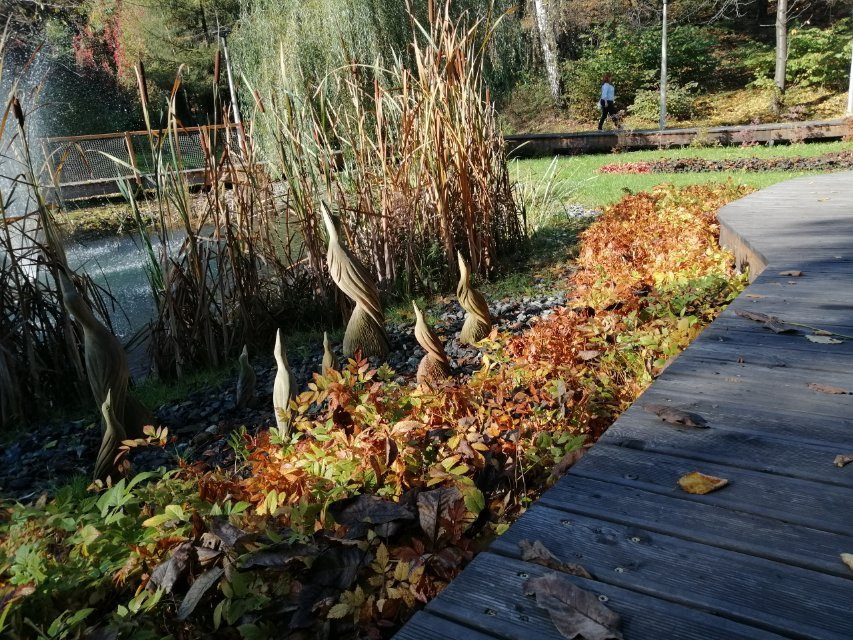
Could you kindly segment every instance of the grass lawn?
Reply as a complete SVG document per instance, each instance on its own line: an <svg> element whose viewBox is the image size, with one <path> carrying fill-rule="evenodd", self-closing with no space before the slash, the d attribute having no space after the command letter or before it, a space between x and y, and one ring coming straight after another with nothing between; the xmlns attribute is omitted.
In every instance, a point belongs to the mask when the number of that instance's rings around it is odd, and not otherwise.
<svg viewBox="0 0 853 640"><path fill-rule="evenodd" d="M627 191L636 192L646 190L662 183L670 183L680 186L724 181L730 179L738 183L760 188L811 172L753 172L741 171L694 173L616 174L599 174L597 169L606 164L654 160L666 158L702 158L713 160L752 157L766 158L799 156L806 157L853 149L852 142L828 142L777 146L686 148L574 156L560 156L556 158L522 159L512 161L511 175L519 182L520 190L536 203L531 214L545 226L550 218L560 214L567 205L578 204L590 208L598 208L617 202Z"/></svg>

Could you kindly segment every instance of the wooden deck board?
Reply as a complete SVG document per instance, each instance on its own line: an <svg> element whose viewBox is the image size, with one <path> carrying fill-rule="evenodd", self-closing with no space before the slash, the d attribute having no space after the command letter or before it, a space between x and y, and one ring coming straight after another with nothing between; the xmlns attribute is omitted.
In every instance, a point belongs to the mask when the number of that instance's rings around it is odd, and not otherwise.
<svg viewBox="0 0 853 640"><path fill-rule="evenodd" d="M819 640L850 640L849 599L853 581L708 545L654 532L641 527L623 525L554 509L536 504L491 546L492 550L503 555L520 556L519 541L524 540L539 540L562 561L578 563L588 570L596 581L632 590L667 601L687 606L782 635Z"/></svg>
<svg viewBox="0 0 853 640"><path fill-rule="evenodd" d="M524 583L529 579L550 572L545 567L485 552L477 557L460 577L447 588L446 597L440 598L428 607L428 611L469 624L498 638L534 640L556 640L562 638L548 618L548 613L537 606L534 600L525 595ZM655 598L638 592L602 582L564 575L564 579L607 599L606 604L621 616L624 638L632 640L758 640L779 639L779 635L746 626L728 619Z"/></svg>
<svg viewBox="0 0 853 640"><path fill-rule="evenodd" d="M808 387L819 383L853 392L853 339L831 345L808 342L802 326L796 335L777 334L735 313L741 309L853 336L853 172L797 179L772 186L725 207L720 216L723 239L732 246L739 264L752 264L752 285L679 356L567 474L465 570L414 622L413 630L440 619L434 635L399 635L403 638L502 638L509 640L561 638L547 615L524 593L523 578L552 570L520 560L519 540L539 540L563 561L582 564L594 579L561 576L608 598L608 605L623 616L623 634L629 640L672 638L853 638L853 572L840 561L840 553L853 553L853 464L840 468L832 463L836 454L853 454L853 393L830 394ZM701 414L710 428L698 429L670 425L643 407L654 402ZM729 479L729 485L706 495L690 495L677 487L678 477L693 470ZM802 277L779 275L786 270L802 270Z"/></svg>

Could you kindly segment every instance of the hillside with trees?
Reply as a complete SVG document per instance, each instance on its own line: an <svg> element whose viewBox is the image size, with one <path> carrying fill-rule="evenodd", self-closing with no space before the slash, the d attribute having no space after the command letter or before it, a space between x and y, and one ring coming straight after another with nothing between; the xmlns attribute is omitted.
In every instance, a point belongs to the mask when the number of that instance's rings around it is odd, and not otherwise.
<svg viewBox="0 0 853 640"><path fill-rule="evenodd" d="M310 2L255 0L184 0L127 2L123 0L64 0L44 4L15 0L0 11L0 19L9 19L12 37L8 55L23 64L40 46L47 80L63 90L51 92L53 101L64 103L77 119L75 133L103 132L142 126L133 66L144 62L154 104L163 104L179 72L182 80L175 107L184 124L203 124L223 117L214 110L213 92L226 82L216 63L222 35L228 35L241 102L250 115L259 108L253 95L266 93L283 68L287 82L278 89L309 96L330 71L343 65L390 65L394 54L406 56L414 25L402 3L347 0L318 0ZM850 64L851 0L673 0L668 6L668 114L670 124L712 125L843 116ZM506 132L587 129L597 117L596 101L602 73L613 74L618 108L623 110L628 126L651 126L657 122L660 73L662 0L466 0L452 4L454 17L464 12L486 21L501 15L486 53L486 83L497 103ZM53 136L69 132L70 124L55 116L48 129ZM426 22L429 2L412 2L413 13L419 23ZM99 101L91 102L92 86L98 87Z"/></svg>

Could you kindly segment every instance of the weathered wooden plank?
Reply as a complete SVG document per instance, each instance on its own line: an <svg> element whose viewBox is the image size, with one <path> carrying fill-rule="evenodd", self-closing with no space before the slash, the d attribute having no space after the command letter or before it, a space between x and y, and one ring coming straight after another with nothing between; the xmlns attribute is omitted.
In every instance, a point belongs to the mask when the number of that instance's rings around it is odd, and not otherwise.
<svg viewBox="0 0 853 640"><path fill-rule="evenodd" d="M744 324L743 319L726 315L719 317L703 331L695 344L706 345L729 342L747 347L754 345L758 347L773 347L805 352L818 355L825 354L837 356L853 357L853 340L842 340L842 344L823 344L811 342L804 335L794 335L778 334L765 328L758 323Z"/></svg>
<svg viewBox="0 0 853 640"><path fill-rule="evenodd" d="M630 526L637 526L651 531L772 560L853 580L853 573L839 561L839 549L847 548L852 543L851 536L832 533L795 525L772 518L757 516L726 508L681 499L569 474L543 495L539 503L549 507Z"/></svg>
<svg viewBox="0 0 853 640"><path fill-rule="evenodd" d="M717 417L705 416L711 426L703 429L675 425L663 422L659 417L647 412L642 408L647 402L640 400L607 431L603 441L610 445L641 451L653 451L691 460L696 464L701 461L760 471L766 469L768 461L772 461L775 473L782 476L812 480L853 489L853 465L847 469L840 469L832 464L839 451L837 447L822 444L795 442L774 436L772 430L766 429L762 431L741 428L738 421L725 421Z"/></svg>
<svg viewBox="0 0 853 640"><path fill-rule="evenodd" d="M830 371L838 373L845 373L851 369L851 354L840 353L827 349L816 353L803 344L803 349L793 349L786 343L757 344L752 340L725 341L715 340L704 340L694 342L683 356L690 358L693 362L702 361L710 363L721 361L734 363L742 367L758 367L798 369L802 371Z"/></svg>
<svg viewBox="0 0 853 640"><path fill-rule="evenodd" d="M638 527L619 525L534 504L491 548L496 552L517 558L520 554L518 544L521 540L539 540L562 561L582 564L594 579L692 607L789 637L819 640L849 639L853 633L853 619L849 614L850 599L843 594L853 595L853 581L669 536Z"/></svg>
<svg viewBox="0 0 853 640"><path fill-rule="evenodd" d="M818 382L843 388L849 388L849 379L829 372L811 376L802 375L795 371L779 374L780 369L764 368L762 379L747 370L722 373L694 371L689 362L683 364L680 357L655 382L658 391L670 391L695 394L697 398L724 398L750 406L772 408L779 412L804 411L827 417L847 418L853 414L853 396L818 394L810 390L807 385Z"/></svg>
<svg viewBox="0 0 853 640"><path fill-rule="evenodd" d="M553 572L545 567L484 552L478 556L460 577L448 586L442 596L427 607L428 611L469 624L479 630L507 640L563 640L546 612L537 605L534 599L526 595L524 587L525 580ZM601 582L560 574L562 578L605 598L607 606L622 617L621 631L624 637L631 640L705 640L712 638L719 640L752 640L778 638L775 634L694 609Z"/></svg>
<svg viewBox="0 0 853 640"><path fill-rule="evenodd" d="M822 445L839 451L849 448L853 431L853 416L846 418L820 416L806 411L795 411L777 412L774 407L758 407L750 398L739 402L729 398L709 397L698 397L692 389L685 392L663 389L654 384L641 397L639 403L670 404L681 409L698 413L704 417L713 425L722 423L739 427L745 430L756 432L768 431L776 437L788 441L791 447L796 448L799 443Z"/></svg>
<svg viewBox="0 0 853 640"><path fill-rule="evenodd" d="M422 611L416 613L400 631L394 636L395 640L493 640L496 636L477 631L468 626L464 626L427 612Z"/></svg>
<svg viewBox="0 0 853 640"><path fill-rule="evenodd" d="M853 513L850 490L844 487L775 475L777 468L774 460L768 460L764 472L692 460L646 451L637 451L622 447L608 446L606 433L601 441L588 452L572 469L572 474L671 496L675 498L724 507L817 529L846 535L853 531ZM703 495L694 495L683 492L677 485L678 478L693 470L728 479L729 485L718 491ZM832 465L830 460L827 470L827 474L843 470Z"/></svg>

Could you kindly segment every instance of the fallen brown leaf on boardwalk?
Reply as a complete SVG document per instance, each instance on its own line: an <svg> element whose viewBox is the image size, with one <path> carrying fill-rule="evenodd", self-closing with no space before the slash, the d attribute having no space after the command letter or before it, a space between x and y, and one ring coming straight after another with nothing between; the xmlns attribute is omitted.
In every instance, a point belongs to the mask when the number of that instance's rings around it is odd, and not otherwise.
<svg viewBox="0 0 853 640"><path fill-rule="evenodd" d="M819 383L808 383L808 388L814 391L829 394L847 394L850 392L845 389L838 387L830 385Z"/></svg>
<svg viewBox="0 0 853 640"><path fill-rule="evenodd" d="M786 325L783 321L776 317L761 313L744 310L736 310L736 315L753 321L762 323L765 327L770 329L776 333L796 333L797 329Z"/></svg>
<svg viewBox="0 0 853 640"><path fill-rule="evenodd" d="M789 277L800 277L804 275L805 274L801 271L797 270L790 270L786 271L783 271L779 273L780 276Z"/></svg>
<svg viewBox="0 0 853 640"><path fill-rule="evenodd" d="M829 336L822 333L820 334L809 334L805 336L808 340L814 343L823 344L841 344L843 341Z"/></svg>
<svg viewBox="0 0 853 640"><path fill-rule="evenodd" d="M839 467L843 467L847 464L853 461L853 455L844 455L838 454L834 460L834 464Z"/></svg>
<svg viewBox="0 0 853 640"><path fill-rule="evenodd" d="M758 322L765 323L774 320L773 317L766 314L744 310L736 310L735 313L740 317L741 317Z"/></svg>
<svg viewBox="0 0 853 640"><path fill-rule="evenodd" d="M528 580L524 585L525 591L534 594L539 607L546 610L561 635L570 640L581 638L585 640L622 640L622 636L618 629L621 624L620 616L601 603L597 595L582 589L555 574L546 575Z"/></svg>
<svg viewBox="0 0 853 640"><path fill-rule="evenodd" d="M665 405L659 404L647 404L642 407L646 412L653 413L659 417L665 422L678 425L700 428L709 428L706 420L700 415Z"/></svg>
<svg viewBox="0 0 853 640"><path fill-rule="evenodd" d="M849 568L853 571L853 554L849 553L841 553L840 556L843 563Z"/></svg>
<svg viewBox="0 0 853 640"><path fill-rule="evenodd" d="M565 474L586 452L589 446L587 445L566 453L561 460L556 463L553 468L550 475L549 481L554 482Z"/></svg>
<svg viewBox="0 0 853 640"><path fill-rule="evenodd" d="M766 295L761 294L757 294L749 293L744 295L746 296L745 297L754 299L758 299L766 297Z"/></svg>
<svg viewBox="0 0 853 640"><path fill-rule="evenodd" d="M592 575L581 565L573 563L566 563L562 561L544 546L542 542L538 540L531 542L527 540L522 540L517 544L521 550L522 560L544 566L549 568L585 578L592 579Z"/></svg>
<svg viewBox="0 0 853 640"><path fill-rule="evenodd" d="M696 471L684 475L678 480L678 484L681 489L692 494L706 494L721 488L728 484L728 480L708 475Z"/></svg>

